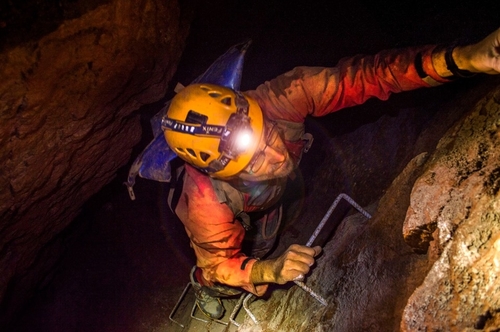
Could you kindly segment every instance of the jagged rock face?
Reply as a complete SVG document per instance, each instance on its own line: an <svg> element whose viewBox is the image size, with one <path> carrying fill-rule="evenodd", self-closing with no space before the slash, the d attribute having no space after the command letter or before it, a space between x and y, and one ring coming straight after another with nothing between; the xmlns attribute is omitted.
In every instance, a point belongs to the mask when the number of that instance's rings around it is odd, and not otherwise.
<svg viewBox="0 0 500 332"><path fill-rule="evenodd" d="M498 277L500 269L500 91L497 89L483 100L439 142L437 150L423 174L416 182L412 191L411 200L403 230L410 243L421 251L430 245L431 254L437 259L422 285L414 292L407 305L402 323L402 330L445 330L450 327L459 330L474 329L498 329L500 325L500 281Z"/></svg>
<svg viewBox="0 0 500 332"><path fill-rule="evenodd" d="M83 203L113 179L118 168L129 160L133 146L138 143L141 133L139 117L133 113L144 105L158 101L165 95L166 87L176 68L189 28L176 1L143 0L139 1L110 1L95 1L91 4L75 2L74 7L88 8L77 17L64 21L52 31L40 37L35 32L35 38L18 38L23 42L18 44L11 38L0 55L0 161L2 165L0 176L0 297L7 312L13 308L11 295L20 301L31 288L30 273L34 274L33 265L42 248L67 226L77 214Z"/></svg>
<svg viewBox="0 0 500 332"><path fill-rule="evenodd" d="M366 207L366 211L372 216L369 220L359 212L342 219L333 236L325 245L322 254L307 281L307 285L327 300L329 305L324 306L297 286L287 290L276 290L268 301L255 301L251 307L259 321L258 326L248 318L239 330L247 331L398 331L401 314L407 299L424 278L428 265L426 256L414 254L399 232L409 201L409 196L413 183L420 173L422 166L427 159L427 153L421 153L411 160L392 183L381 199ZM377 131L380 127L375 123L352 134L350 138L363 137L373 130ZM383 128L397 128L400 121L408 116L401 116L397 119L385 119L379 120L390 126ZM339 203L328 223L336 223L335 216L342 213L342 207ZM311 221L319 218L307 213L301 219ZM343 140L346 144L345 149L350 150L349 144L357 144L348 138ZM378 188L367 189L368 194L376 195ZM328 226L322 232L328 232ZM310 199L318 200L317 196Z"/></svg>

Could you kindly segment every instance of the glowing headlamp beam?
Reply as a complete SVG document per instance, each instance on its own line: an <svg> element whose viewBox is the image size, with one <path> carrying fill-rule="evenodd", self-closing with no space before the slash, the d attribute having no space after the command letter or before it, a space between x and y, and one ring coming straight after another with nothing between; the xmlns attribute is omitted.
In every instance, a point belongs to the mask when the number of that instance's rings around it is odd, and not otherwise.
<svg viewBox="0 0 500 332"><path fill-rule="evenodd" d="M241 151L245 151L251 145L252 141L252 133L248 131L243 131L239 133L238 133L236 138L235 139L235 144L238 150Z"/></svg>

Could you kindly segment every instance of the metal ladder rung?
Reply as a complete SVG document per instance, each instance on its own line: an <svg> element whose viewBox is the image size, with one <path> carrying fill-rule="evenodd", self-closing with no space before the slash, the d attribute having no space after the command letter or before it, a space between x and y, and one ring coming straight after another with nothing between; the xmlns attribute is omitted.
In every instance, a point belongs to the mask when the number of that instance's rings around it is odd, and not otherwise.
<svg viewBox="0 0 500 332"><path fill-rule="evenodd" d="M239 310L244 302L246 293L242 293L238 301L234 307L229 318L229 321L225 321L218 319L213 319L209 318L205 319L195 316L197 305L195 301L192 307L190 315L191 319L195 319L196 320L207 324L211 322L215 322L226 326L226 331L229 327L231 323L232 324L238 327L241 325L234 320L238 314ZM173 318L177 310L184 299L189 289L192 285L191 282L188 282L180 296L176 304L169 315L169 319L174 323L183 328L186 328L183 324Z"/></svg>

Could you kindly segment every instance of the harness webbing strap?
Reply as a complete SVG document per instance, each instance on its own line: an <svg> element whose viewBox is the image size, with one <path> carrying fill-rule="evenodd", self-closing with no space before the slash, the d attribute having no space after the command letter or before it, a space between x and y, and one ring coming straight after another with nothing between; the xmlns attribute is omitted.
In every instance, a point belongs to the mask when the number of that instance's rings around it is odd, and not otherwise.
<svg viewBox="0 0 500 332"><path fill-rule="evenodd" d="M173 179L171 183L170 182L171 188L168 197L168 203L171 210L174 214L182 193L184 183L185 167L183 166L176 170L176 175Z"/></svg>

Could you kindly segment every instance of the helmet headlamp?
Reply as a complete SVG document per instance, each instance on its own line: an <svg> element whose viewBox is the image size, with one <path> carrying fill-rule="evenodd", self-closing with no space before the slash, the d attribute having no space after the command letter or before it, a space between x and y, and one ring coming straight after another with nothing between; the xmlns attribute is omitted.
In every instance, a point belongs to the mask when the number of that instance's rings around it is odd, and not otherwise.
<svg viewBox="0 0 500 332"><path fill-rule="evenodd" d="M230 117L220 138L219 151L231 159L235 158L249 147L253 132L250 124L250 120L247 115L243 114L233 113Z"/></svg>
<svg viewBox="0 0 500 332"><path fill-rule="evenodd" d="M248 114L249 110L249 106L248 102L240 92L234 91L236 111L230 115L227 123L223 126L208 124L208 117L190 109L187 115L185 121L180 121L169 118L167 114L162 120L162 130L170 130L184 133L196 136L211 137L219 138L218 152L221 154L215 159L210 161L207 167L199 169L208 173L218 172L224 169L230 161L236 159L251 147L254 139L254 132L251 125L251 120Z"/></svg>

